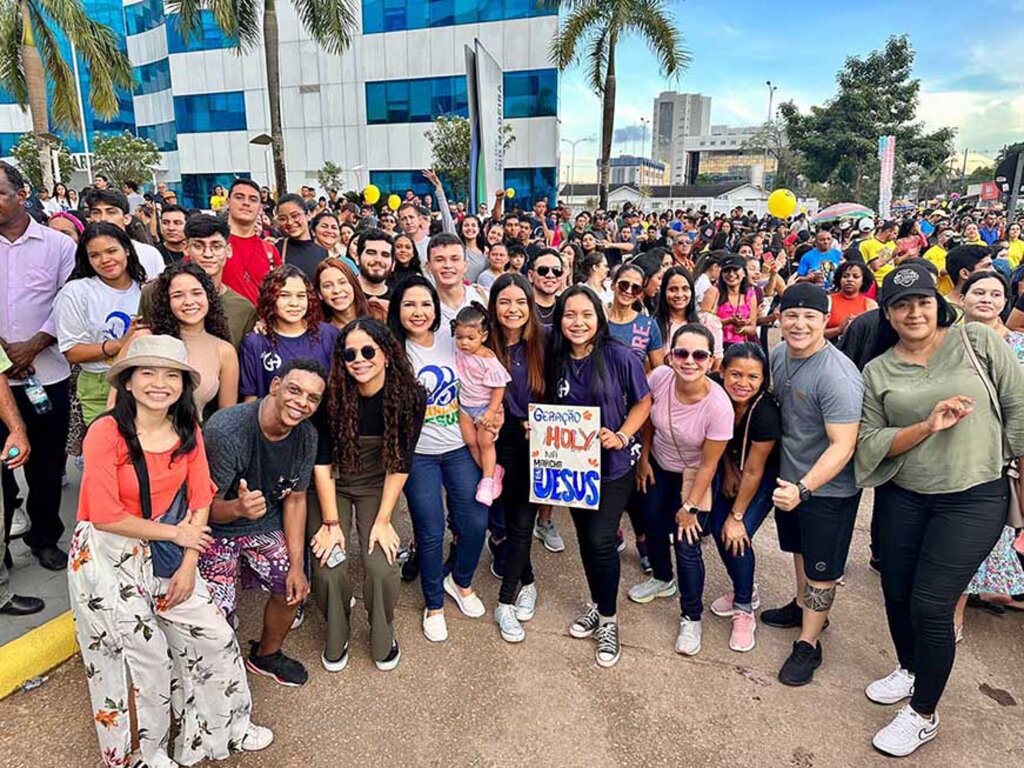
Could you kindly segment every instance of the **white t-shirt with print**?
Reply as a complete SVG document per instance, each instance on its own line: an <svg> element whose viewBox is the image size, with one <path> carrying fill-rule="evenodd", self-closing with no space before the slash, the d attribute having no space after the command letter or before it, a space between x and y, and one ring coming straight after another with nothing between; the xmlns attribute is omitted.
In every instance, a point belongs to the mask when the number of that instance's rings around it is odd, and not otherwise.
<svg viewBox="0 0 1024 768"><path fill-rule="evenodd" d="M110 287L99 276L68 281L57 295L54 304L54 315L56 324L58 348L62 354L78 344L100 344L105 340L116 340L122 338L129 330L133 316L138 315L141 292L140 286L133 281L129 288L121 290ZM83 370L95 373L104 373L110 368L109 364L103 360L80 363Z"/></svg>

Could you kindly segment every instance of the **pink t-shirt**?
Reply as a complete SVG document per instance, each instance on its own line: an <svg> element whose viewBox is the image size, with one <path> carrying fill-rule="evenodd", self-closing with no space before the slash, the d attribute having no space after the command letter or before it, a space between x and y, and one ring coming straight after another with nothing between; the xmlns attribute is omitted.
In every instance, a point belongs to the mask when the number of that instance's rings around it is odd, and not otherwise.
<svg viewBox="0 0 1024 768"><path fill-rule="evenodd" d="M512 379L496 357L487 357L466 354L456 349L456 366L459 377L459 402L464 406L477 407L490 405L491 389L505 387Z"/></svg>
<svg viewBox="0 0 1024 768"><path fill-rule="evenodd" d="M755 288L750 288L738 307L726 302L717 307L717 317L723 321L735 316L740 317L745 325L751 318L751 306L757 303L756 292ZM723 324L723 342L728 343L738 343L748 341L748 338L737 333L736 325L727 325Z"/></svg>
<svg viewBox="0 0 1024 768"><path fill-rule="evenodd" d="M667 471L681 473L687 468L697 468L700 464L702 448L705 440L728 441L733 437L734 411L728 396L719 384L710 381L710 390L707 396L697 403L687 405L680 402L675 393L675 372L667 365L656 368L649 374L648 379L653 397L653 403L650 417L654 428L652 452L659 465ZM669 410L671 406L672 433L669 430Z"/></svg>

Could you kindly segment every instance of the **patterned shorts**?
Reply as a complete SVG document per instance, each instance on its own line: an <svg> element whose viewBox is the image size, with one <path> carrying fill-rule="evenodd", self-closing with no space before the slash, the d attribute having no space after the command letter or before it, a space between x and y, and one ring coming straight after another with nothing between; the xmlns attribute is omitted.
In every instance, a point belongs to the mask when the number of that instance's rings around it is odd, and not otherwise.
<svg viewBox="0 0 1024 768"><path fill-rule="evenodd" d="M286 594L286 577L290 564L286 541L282 530L229 538L215 538L209 549L200 557L199 570L204 579L215 602L226 616L234 615L237 605L237 582L240 574L243 588L248 589L258 588L272 594Z"/></svg>

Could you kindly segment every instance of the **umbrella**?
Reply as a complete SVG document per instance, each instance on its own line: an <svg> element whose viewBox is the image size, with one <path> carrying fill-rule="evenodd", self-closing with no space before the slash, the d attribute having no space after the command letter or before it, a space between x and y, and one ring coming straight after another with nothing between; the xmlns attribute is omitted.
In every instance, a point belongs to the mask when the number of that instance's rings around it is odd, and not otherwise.
<svg viewBox="0 0 1024 768"><path fill-rule="evenodd" d="M844 219L857 219L865 217L874 217L874 212L865 206L853 203L837 203L822 210L810 219L810 222L815 224L829 222Z"/></svg>

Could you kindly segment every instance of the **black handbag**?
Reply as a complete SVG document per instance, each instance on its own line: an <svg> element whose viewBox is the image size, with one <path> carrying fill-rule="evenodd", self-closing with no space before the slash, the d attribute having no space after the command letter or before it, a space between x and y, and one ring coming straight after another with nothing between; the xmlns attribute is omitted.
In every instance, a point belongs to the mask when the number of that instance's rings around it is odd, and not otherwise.
<svg viewBox="0 0 1024 768"><path fill-rule="evenodd" d="M182 547L171 541L158 540L149 542L153 572L157 576L163 578L171 578L182 564L184 551ZM133 457L132 461L138 480L143 517L148 520L152 520L152 499L147 466L143 454L137 458ZM187 483L183 483L171 503L170 508L160 517L160 522L170 525L177 525L186 517L188 510L188 494Z"/></svg>

